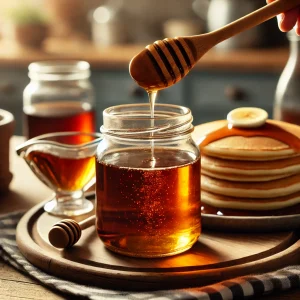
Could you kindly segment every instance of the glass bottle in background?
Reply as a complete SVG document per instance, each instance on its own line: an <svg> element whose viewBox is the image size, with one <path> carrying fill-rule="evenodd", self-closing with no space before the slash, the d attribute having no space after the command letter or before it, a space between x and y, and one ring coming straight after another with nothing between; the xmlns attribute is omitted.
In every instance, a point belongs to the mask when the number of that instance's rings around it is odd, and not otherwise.
<svg viewBox="0 0 300 300"><path fill-rule="evenodd" d="M90 65L84 61L47 61L45 62L36 62L29 65L29 74L30 82L26 87L23 94L23 109L24 115L23 132L25 137L29 139L42 134L53 132L73 131L90 132L95 132L96 127L95 112L95 104L93 87L89 80L90 74Z"/></svg>
<svg viewBox="0 0 300 300"><path fill-rule="evenodd" d="M289 40L290 46L290 53L288 61L280 77L277 87L275 95L274 110L274 119L284 121L295 124L300 125L300 38L292 29L287 35Z"/></svg>

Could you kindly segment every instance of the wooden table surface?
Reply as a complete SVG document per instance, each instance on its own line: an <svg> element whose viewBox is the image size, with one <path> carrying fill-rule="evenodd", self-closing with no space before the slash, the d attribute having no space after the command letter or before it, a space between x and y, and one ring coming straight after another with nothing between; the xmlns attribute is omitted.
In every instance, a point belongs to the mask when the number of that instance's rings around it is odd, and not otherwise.
<svg viewBox="0 0 300 300"><path fill-rule="evenodd" d="M5 195L0 195L0 214L6 213L22 209L28 209L40 202L51 196L52 191L39 181L30 170L23 159L17 156L14 151L15 147L23 141L23 137L13 137L10 144L11 148L11 157L10 155L11 170L14 176L10 186L10 192ZM44 287L36 281L15 270L0 259L0 299L6 300L17 299L46 299L50 300L67 299L76 299L76 297L67 297L52 291ZM257 300L269 299L276 300L287 300L300 299L300 289L279 293L278 292L271 296L271 295L258 298L254 298Z"/></svg>

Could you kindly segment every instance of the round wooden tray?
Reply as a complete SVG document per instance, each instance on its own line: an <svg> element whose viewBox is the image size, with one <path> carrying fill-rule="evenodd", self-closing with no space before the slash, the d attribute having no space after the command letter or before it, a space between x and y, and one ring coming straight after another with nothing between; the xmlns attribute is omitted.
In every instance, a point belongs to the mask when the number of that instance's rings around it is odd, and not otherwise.
<svg viewBox="0 0 300 300"><path fill-rule="evenodd" d="M23 216L17 227L17 242L21 252L31 263L48 273L59 277L81 283L94 284L104 288L131 290L141 290L179 288L195 286L201 286L242 275L273 270L299 262L300 252L300 240L296 232L289 232L258 234L245 234L238 233L234 234L217 232L203 232L194 247L185 253L171 257L156 259L146 259L126 257L114 253L106 249L98 237L95 228L91 227L85 230L79 242L71 248L66 250L60 250L53 247L49 242L47 236L52 225L61 219L44 212L43 208L44 202L34 207Z"/></svg>
<svg viewBox="0 0 300 300"><path fill-rule="evenodd" d="M221 216L209 214L202 214L202 223L203 227L212 230L224 231L229 232L252 232L250 233L259 232L265 232L290 231L300 229L300 215L298 214L293 215L271 216Z"/></svg>

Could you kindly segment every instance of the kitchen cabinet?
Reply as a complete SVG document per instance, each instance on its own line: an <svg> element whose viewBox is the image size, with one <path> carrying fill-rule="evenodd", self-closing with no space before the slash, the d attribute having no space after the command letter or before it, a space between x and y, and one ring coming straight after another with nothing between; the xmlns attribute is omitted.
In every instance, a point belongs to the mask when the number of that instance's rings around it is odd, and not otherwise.
<svg viewBox="0 0 300 300"><path fill-rule="evenodd" d="M264 108L272 117L272 109L275 90L279 76L279 72L277 73L240 71L234 70L208 70L194 69L191 73L180 82L169 88L159 92L157 102L162 103L168 103L182 105L189 107L192 111L195 125L219 119L226 118L227 113L234 108L242 106L254 106ZM101 68L92 68L92 72L91 81L95 89L97 117L97 129L102 125L102 110L110 106L128 103L148 102L147 93L137 86L128 73L128 69L122 68L107 69ZM2 67L0 70L0 108L8 110L14 114L16 121L15 134L22 134L22 94L25 87L29 81L26 67Z"/></svg>

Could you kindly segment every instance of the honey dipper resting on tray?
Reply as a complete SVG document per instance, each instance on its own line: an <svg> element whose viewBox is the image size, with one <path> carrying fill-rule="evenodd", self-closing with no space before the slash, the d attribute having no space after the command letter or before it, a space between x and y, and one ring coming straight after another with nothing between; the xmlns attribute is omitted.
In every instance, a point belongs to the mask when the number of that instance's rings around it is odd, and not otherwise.
<svg viewBox="0 0 300 300"><path fill-rule="evenodd" d="M295 125L284 122L267 119L267 113L262 109L248 107L250 108L239 108L230 112L227 119L204 124L196 127L197 142L201 150L201 190L202 212L225 215L279 215L300 213L300 126Z"/></svg>

